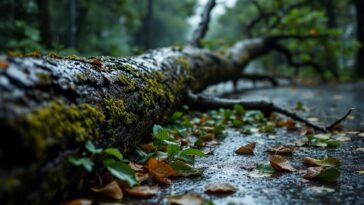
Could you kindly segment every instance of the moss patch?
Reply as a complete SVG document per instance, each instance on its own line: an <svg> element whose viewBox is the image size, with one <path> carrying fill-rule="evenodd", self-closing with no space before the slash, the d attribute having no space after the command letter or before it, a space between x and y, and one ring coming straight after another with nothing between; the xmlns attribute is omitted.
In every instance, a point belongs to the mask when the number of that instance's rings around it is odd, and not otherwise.
<svg viewBox="0 0 364 205"><path fill-rule="evenodd" d="M110 117L110 123L111 127L118 127L116 126L120 123L123 123L128 125L134 122L135 121L135 117L134 114L128 111L127 110L124 101L120 99L117 100L109 98L110 99L106 99L105 102L106 109Z"/></svg>
<svg viewBox="0 0 364 205"><path fill-rule="evenodd" d="M126 90L129 91L134 91L136 89L137 85L137 81L133 79L128 77L128 76L124 74L121 74L117 76L119 82L125 85L126 86Z"/></svg>
<svg viewBox="0 0 364 205"><path fill-rule="evenodd" d="M105 119L104 113L89 104L73 105L68 106L59 101L52 101L49 106L33 111L30 115L26 117L26 122L29 127L29 131L28 136L35 142L37 154L41 154L43 150L55 144L62 139L79 142L94 138L99 136L99 131L98 129Z"/></svg>

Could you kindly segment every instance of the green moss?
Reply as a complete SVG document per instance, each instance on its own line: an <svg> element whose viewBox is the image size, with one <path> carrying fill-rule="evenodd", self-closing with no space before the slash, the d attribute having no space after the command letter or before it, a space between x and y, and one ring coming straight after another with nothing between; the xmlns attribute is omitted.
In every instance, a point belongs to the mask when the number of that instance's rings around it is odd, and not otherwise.
<svg viewBox="0 0 364 205"><path fill-rule="evenodd" d="M178 57L180 58L176 59L176 63L179 65L180 65L185 69L187 70L185 71L189 71L190 69L190 65L187 60L183 57Z"/></svg>
<svg viewBox="0 0 364 205"><path fill-rule="evenodd" d="M41 154L44 149L58 143L61 140L67 140L79 142L90 140L99 136L98 129L105 119L104 114L96 108L88 104L74 105L70 105L68 106L59 101L52 101L49 106L34 111L28 116L26 116L26 122L29 127L29 131L28 135L35 143L37 150L37 155Z"/></svg>
<svg viewBox="0 0 364 205"><path fill-rule="evenodd" d="M124 84L125 86L126 84L127 90L128 91L132 91L136 89L137 85L137 81L133 79L128 77L128 76L124 74L121 74L117 76L118 79L120 83Z"/></svg>
<svg viewBox="0 0 364 205"><path fill-rule="evenodd" d="M111 127L116 127L119 123L123 123L128 125L134 122L135 120L135 115L132 113L128 111L127 110L124 101L120 99L116 100L110 98L105 100L106 109L110 117L110 123Z"/></svg>
<svg viewBox="0 0 364 205"><path fill-rule="evenodd" d="M47 82L52 80L52 76L48 74L44 73L37 73L36 76L42 81Z"/></svg>
<svg viewBox="0 0 364 205"><path fill-rule="evenodd" d="M162 82L163 80L163 74L159 71L154 71L150 73L143 73L142 78L145 84L142 90L141 91L141 95L145 105L149 106L155 104L158 98L166 96L165 95L165 89Z"/></svg>
<svg viewBox="0 0 364 205"><path fill-rule="evenodd" d="M62 59L62 57L56 53L54 52L49 52L47 56L51 58L60 59Z"/></svg>
<svg viewBox="0 0 364 205"><path fill-rule="evenodd" d="M82 72L75 74L76 79L79 81L85 81L87 78L87 74L85 73L80 73Z"/></svg>

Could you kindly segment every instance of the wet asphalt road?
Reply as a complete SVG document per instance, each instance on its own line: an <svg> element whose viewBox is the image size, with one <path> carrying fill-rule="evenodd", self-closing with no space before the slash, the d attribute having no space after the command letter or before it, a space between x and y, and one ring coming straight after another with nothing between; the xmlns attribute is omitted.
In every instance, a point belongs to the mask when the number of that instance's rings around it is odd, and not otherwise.
<svg viewBox="0 0 364 205"><path fill-rule="evenodd" d="M305 139L299 135L299 131L288 132L281 127L275 135L261 134L245 135L233 129L228 129L220 139L221 144L216 146L213 153L206 158L197 158L196 167L206 169L201 177L189 178L175 178L172 185L160 187L162 191L159 195L147 200L133 199L127 197L122 204L168 204L167 196L189 192L197 193L216 204L273 204L354 204L364 204L364 175L359 175L356 171L364 169L364 152L354 152L355 148L364 147L364 137L351 135L349 142L342 142L340 148L297 147L292 156L286 156L297 170L302 170L307 168L302 162L302 158L307 156L321 159L327 154L341 159L342 164L339 168L341 175L336 182L302 181L303 173L299 171L295 172L277 172L268 177L251 177L248 171L241 167L254 164L268 162L270 154L265 151L272 145L282 145L293 144L295 141ZM284 87L272 89L264 89L236 94L231 97L249 100L267 100L283 106L291 110L299 100L309 111L299 113L306 117L317 117L326 124L331 123L336 117L341 116L351 107L357 108L352 116L343 123L345 130L352 130L364 132L364 84L353 84L349 85L331 85L307 88L301 87ZM213 196L204 193L204 186L210 182L226 182L233 185L238 189L235 193L228 195ZM234 151L239 147L250 142L258 142L253 155L237 155ZM314 190L316 186L329 188L335 191L320 193Z"/></svg>

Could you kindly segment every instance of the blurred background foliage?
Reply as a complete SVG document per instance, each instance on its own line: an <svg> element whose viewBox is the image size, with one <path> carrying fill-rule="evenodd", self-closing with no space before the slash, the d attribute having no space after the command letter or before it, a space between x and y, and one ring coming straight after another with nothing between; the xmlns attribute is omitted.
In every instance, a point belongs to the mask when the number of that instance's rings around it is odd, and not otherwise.
<svg viewBox="0 0 364 205"><path fill-rule="evenodd" d="M193 28L197 25L196 17L206 0L112 0L108 1L96 0L0 0L0 52L15 51L24 53L36 50L44 54L53 51L61 55L74 55L91 56L100 55L125 56L140 53L148 49L172 45L185 45ZM332 75L331 70L337 72L342 80L350 79L358 74L363 75L364 68L360 69L355 64L355 56L360 45L357 39L358 31L356 17L358 13L355 8L360 0L323 0L317 1L303 0L217 0L221 12L214 12L207 38L202 43L207 48L217 50L230 46L238 40L250 38L280 34L310 36L328 36L304 41L295 39L285 40L284 45L293 55L293 59L300 62L311 61L317 62L324 68L326 77L330 79ZM273 74L296 75L315 77L315 73L311 67L292 69L289 64L283 63L286 59L280 53L275 53L263 57L250 66L255 71L269 72Z"/></svg>

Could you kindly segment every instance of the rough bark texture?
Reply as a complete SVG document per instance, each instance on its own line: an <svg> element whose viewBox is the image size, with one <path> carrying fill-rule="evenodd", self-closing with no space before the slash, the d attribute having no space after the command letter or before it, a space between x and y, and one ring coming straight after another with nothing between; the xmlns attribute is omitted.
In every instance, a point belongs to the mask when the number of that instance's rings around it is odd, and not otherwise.
<svg viewBox="0 0 364 205"><path fill-rule="evenodd" d="M220 54L213 53L208 50L191 47L170 47L153 50L149 53L131 58L122 59L107 57L85 59L72 57L67 58L49 57L20 57L0 56L0 60L8 63L8 67L0 70L0 131L4 139L0 145L0 159L1 163L0 176L0 200L12 203L27 202L49 204L51 199L56 200L69 196L76 187L85 182L75 179L82 179L67 162L68 157L78 153L86 140L92 140L98 147L115 146L127 152L144 139L148 138L153 124L163 123L176 107L183 103L188 90L198 92L213 84L238 78L249 61L269 51L273 47L270 39L255 39L237 43L231 48ZM21 192L23 197L17 197Z"/></svg>

